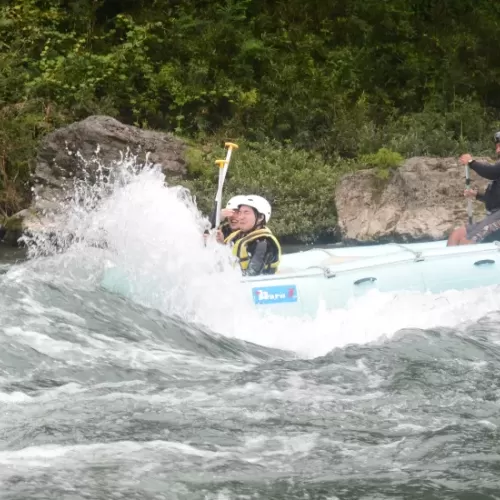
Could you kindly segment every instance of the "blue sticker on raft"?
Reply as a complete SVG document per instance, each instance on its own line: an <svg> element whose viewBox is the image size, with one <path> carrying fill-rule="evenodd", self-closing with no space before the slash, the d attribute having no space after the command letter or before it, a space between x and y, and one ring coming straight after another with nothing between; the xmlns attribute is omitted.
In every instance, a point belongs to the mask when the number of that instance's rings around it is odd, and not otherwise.
<svg viewBox="0 0 500 500"><path fill-rule="evenodd" d="M265 304L288 303L297 302L297 290L295 285L286 285L282 286L255 287L252 290L253 299L255 304Z"/></svg>

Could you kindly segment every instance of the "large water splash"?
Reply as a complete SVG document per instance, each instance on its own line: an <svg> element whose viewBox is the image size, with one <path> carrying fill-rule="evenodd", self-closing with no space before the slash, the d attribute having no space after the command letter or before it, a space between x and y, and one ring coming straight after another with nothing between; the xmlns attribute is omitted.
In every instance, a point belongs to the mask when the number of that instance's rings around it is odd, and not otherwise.
<svg viewBox="0 0 500 500"><path fill-rule="evenodd" d="M215 242L214 237L204 238L203 233L209 225L208 219L201 214L188 190L180 186L168 186L159 166L138 164L135 157L127 154L111 168L105 168L94 158L92 162L95 175L74 179L72 196L58 210L56 229L24 237L30 257L34 263L41 264L44 271L54 272L61 278L83 280L98 285L104 270L110 266L118 268L127 281L134 299L148 306L160 309L168 314L181 315L184 319L200 321L205 316L204 311L221 310L224 304L232 310L232 301L225 291L228 287L235 286L241 277L227 248Z"/></svg>
<svg viewBox="0 0 500 500"><path fill-rule="evenodd" d="M445 293L437 295L405 292L401 293L371 293L353 301L344 310L320 311L315 319L305 318L262 317L252 306L240 285L241 274L233 265L229 250L211 238L205 241L202 235L209 222L197 209L195 201L185 188L168 186L159 168L151 165L138 165L133 157L126 156L109 170L98 164L94 178L87 176L75 181L72 197L62 207L59 228L51 234L40 234L26 238L31 262L12 272L26 275L34 272L45 279L71 281L73 287L99 287L105 270L118 269L127 283L133 300L172 316L199 323L218 333L239 338L266 346L297 351L302 356L320 355L349 343L363 343L372 341L406 327L427 328L437 326L457 326L477 319L500 306L500 300L497 290L487 289Z"/></svg>

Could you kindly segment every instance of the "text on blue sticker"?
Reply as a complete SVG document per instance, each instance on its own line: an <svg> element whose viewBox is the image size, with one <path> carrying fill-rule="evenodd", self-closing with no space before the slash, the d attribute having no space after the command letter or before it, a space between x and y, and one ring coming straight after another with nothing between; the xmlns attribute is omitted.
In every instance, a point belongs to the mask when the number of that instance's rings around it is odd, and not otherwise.
<svg viewBox="0 0 500 500"><path fill-rule="evenodd" d="M297 302L297 290L295 285L286 285L282 286L253 287L252 291L253 299L255 304L265 304L288 303Z"/></svg>

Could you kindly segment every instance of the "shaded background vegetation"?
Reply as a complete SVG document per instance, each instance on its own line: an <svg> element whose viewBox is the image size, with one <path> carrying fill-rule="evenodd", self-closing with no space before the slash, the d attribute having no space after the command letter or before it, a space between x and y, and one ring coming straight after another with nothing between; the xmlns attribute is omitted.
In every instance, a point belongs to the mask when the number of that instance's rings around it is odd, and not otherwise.
<svg viewBox="0 0 500 500"><path fill-rule="evenodd" d="M5 0L0 7L0 214L10 215L27 204L29 197L29 178L37 140L55 127L98 113L111 115L126 123L176 132L199 146L199 151L210 151L217 155L224 140L235 140L248 146L238 152L228 182L229 192L249 189L270 196L276 207L278 233L289 227L291 232L312 237L330 229L336 220L332 207L333 186L339 174L382 148L404 155L456 155L466 150L489 154L492 148L492 133L499 127L500 91L500 4L486 0L289 0L281 2L262 0ZM208 175L200 166L200 160L212 160L211 153L197 155L193 146L189 184L200 198L201 207L207 206L216 173L212 163L207 163ZM303 215L315 222L295 222ZM286 217L293 205L296 218Z"/></svg>

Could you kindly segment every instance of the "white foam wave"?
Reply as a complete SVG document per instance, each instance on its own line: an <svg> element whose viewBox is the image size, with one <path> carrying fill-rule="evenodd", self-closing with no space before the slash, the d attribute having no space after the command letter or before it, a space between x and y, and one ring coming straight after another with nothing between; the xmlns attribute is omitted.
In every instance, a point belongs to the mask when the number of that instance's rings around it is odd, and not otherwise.
<svg viewBox="0 0 500 500"><path fill-rule="evenodd" d="M95 185L77 184L72 201L65 207L67 219L59 239L67 249L64 253L56 252L52 241L44 237L29 241L32 260L30 272L34 269L60 279L64 277L79 281L90 281L93 286L98 286L104 270L115 265L124 274L133 299L170 315L176 315L186 320L200 323L216 332L266 346L296 351L300 356L316 356L350 343L364 343L388 336L403 328L430 328L438 326L456 327L477 320L492 311L500 309L500 295L497 287L457 292L451 291L439 294L372 292L349 303L346 308L332 311L320 310L315 319L270 316L262 317L245 298L238 270L233 267L228 249L211 240L204 244L203 234L208 222L197 209L194 201L183 188L166 186L164 177L158 169L149 167L139 170L133 161L127 160L114 169L119 173L112 177L101 177ZM95 248L96 242L105 248Z"/></svg>

